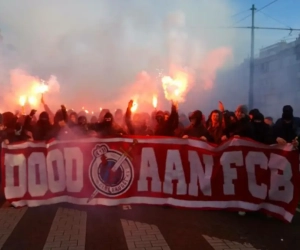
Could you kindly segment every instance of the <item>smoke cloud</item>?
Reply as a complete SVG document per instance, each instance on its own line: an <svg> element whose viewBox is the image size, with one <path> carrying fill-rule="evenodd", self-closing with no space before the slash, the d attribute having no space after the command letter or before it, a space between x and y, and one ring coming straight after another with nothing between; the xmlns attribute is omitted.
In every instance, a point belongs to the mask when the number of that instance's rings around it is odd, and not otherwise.
<svg viewBox="0 0 300 250"><path fill-rule="evenodd" d="M79 110L83 106L90 110L96 110L100 107L113 109L121 107L125 109L129 99L134 98L139 103L138 110L151 108L153 94L158 94L158 108L169 109L169 102L164 97L161 81L159 75L169 75L174 67L185 69L191 76L190 88L181 109L187 112L194 109L206 109L206 105L203 101L207 91L218 91L214 86L215 77L218 70L233 64L236 45L236 30L215 29L219 26L232 25L231 15L235 13L235 8L229 0L191 0L187 1L177 0L154 1L148 0L115 0L91 0L87 1L75 0L26 0L0 0L0 27L2 36L0 62L0 80L3 87L1 107L13 109L17 106L19 95L27 91L32 81L44 79L52 86L45 95L45 100L54 111L63 103L69 107Z"/></svg>

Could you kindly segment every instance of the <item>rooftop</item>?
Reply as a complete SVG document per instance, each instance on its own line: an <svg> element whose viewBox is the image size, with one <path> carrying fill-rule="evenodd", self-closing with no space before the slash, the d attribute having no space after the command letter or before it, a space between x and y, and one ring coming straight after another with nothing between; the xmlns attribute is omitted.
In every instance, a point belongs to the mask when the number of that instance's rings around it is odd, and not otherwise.
<svg viewBox="0 0 300 250"><path fill-rule="evenodd" d="M259 56L259 58L262 58L274 55L286 49L296 46L296 44L300 44L300 33L298 37L292 42L287 43L286 41L281 41L272 45L268 46L264 48L260 49Z"/></svg>

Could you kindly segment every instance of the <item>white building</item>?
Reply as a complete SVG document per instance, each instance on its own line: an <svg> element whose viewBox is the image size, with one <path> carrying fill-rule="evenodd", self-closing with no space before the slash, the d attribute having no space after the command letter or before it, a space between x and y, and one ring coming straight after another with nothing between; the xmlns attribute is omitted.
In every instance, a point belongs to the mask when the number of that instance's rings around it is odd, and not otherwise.
<svg viewBox="0 0 300 250"><path fill-rule="evenodd" d="M265 116L271 116L275 118L280 118L282 111L282 106L290 104L294 109L294 114L300 117L300 35L295 41L288 43L284 41L267 47L260 50L259 56L255 58L254 83L254 107L259 109ZM218 90L214 96L214 100L219 99L224 100L224 104L231 110L235 109L238 104L248 104L249 76L249 59L246 59L242 64L229 72L218 74L216 85Z"/></svg>
<svg viewBox="0 0 300 250"><path fill-rule="evenodd" d="M260 51L259 57L255 59L254 96L254 106L260 109L262 113L269 116L278 117L281 113L282 106L290 104L294 109L294 113L300 116L300 104L299 106L300 98L300 36L295 41L290 43L282 42L273 45L262 49Z"/></svg>

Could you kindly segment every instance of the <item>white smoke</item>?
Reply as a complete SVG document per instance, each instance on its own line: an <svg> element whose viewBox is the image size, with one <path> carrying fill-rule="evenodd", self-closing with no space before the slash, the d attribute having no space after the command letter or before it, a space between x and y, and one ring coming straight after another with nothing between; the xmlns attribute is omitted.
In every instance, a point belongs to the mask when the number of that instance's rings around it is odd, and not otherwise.
<svg viewBox="0 0 300 250"><path fill-rule="evenodd" d="M24 88L22 81L16 84L10 80L10 72L15 69L21 69L29 75L43 79L48 79L52 75L56 76L56 84L60 89L60 95L57 89L45 94L45 101L50 103L53 109L58 108L60 104L64 103L69 107L80 109L83 105L90 110L105 106L113 109L118 107L125 108L127 104L127 100L137 95L142 99L147 99L151 104L152 92L158 91L159 103L167 103L161 94L162 90L156 78L158 69L168 73L170 65L175 64L195 70L201 68L212 51L217 50L222 47L235 49L235 30L226 30L210 28L232 24L231 15L235 13L235 8L229 0L197 1L167 0L158 2L150 0L114 0L91 0L87 1L75 0L26 0L0 0L0 27L3 37L2 51L0 69L0 79L6 87L5 92L1 93L2 97L6 95L6 91L13 91ZM141 84L137 84L136 77L142 71L147 71L151 79L140 88ZM198 93L201 98L204 83L196 79L192 93ZM187 99L183 109L195 109L195 100ZM17 97L11 97L11 101L17 103ZM151 95L146 98L147 90L151 90ZM57 98L53 98L54 92Z"/></svg>

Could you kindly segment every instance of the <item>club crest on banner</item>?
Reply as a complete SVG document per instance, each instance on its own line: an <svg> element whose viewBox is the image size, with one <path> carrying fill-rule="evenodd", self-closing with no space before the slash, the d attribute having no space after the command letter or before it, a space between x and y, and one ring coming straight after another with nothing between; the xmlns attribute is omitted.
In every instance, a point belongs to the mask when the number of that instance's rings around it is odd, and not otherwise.
<svg viewBox="0 0 300 250"><path fill-rule="evenodd" d="M134 168L131 161L132 159L129 153L137 143L137 140L133 140L133 142L129 148L126 151L120 147L120 151L115 150L110 148L105 144L99 144L95 146L92 152L93 160L90 165L89 174L90 180L95 189L94 193L91 196L88 200L88 202L94 198L99 193L108 197L116 197L121 195L129 189L132 184L134 175Z"/></svg>

